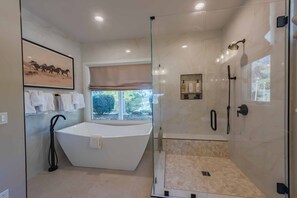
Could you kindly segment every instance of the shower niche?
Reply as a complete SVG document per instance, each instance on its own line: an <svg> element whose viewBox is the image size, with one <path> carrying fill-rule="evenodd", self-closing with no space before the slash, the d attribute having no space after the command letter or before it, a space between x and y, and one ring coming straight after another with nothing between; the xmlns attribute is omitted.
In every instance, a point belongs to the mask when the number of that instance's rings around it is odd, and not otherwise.
<svg viewBox="0 0 297 198"><path fill-rule="evenodd" d="M180 77L180 94L181 100L200 100L203 98L202 79L202 74L182 74Z"/></svg>

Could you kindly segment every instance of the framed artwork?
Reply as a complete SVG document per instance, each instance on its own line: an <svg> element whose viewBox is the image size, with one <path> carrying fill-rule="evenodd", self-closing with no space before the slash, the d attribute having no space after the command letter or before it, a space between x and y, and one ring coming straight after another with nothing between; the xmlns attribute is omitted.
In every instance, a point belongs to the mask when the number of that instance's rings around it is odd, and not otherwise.
<svg viewBox="0 0 297 198"><path fill-rule="evenodd" d="M27 87L52 88L57 89L65 89L74 90L74 59L71 57L61 53L38 44L28 40L23 39L23 64L24 86Z"/></svg>

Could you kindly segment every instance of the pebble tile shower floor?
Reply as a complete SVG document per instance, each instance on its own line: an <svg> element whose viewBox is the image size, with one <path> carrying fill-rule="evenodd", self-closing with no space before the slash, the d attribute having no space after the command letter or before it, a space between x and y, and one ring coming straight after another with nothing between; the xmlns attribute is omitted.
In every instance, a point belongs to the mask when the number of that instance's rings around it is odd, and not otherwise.
<svg viewBox="0 0 297 198"><path fill-rule="evenodd" d="M165 188L178 190L202 192L204 193L215 194L249 198L266 198L263 194L242 172L230 159L221 157L205 157L189 155L182 155L166 154L165 183ZM202 171L208 171L211 176L203 176Z"/></svg>

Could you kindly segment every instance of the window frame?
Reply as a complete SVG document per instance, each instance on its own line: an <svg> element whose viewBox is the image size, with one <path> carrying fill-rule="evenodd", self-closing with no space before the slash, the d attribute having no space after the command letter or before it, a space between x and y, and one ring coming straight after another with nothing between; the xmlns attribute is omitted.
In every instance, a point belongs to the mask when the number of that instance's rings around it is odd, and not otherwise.
<svg viewBox="0 0 297 198"><path fill-rule="evenodd" d="M149 119L143 120L124 120L124 116L125 108L124 110L125 104L124 91L127 91L125 90L113 90L118 92L118 119L116 120L110 120L98 119L94 119L93 114L93 97L92 92L94 91L90 91L90 99L91 107L90 116L91 120L96 122L103 123L113 123L117 122L134 123L147 123L152 122L153 118L153 117ZM152 93L153 95L153 89L149 89ZM153 108L152 110L152 115L153 113ZM98 91L100 91L99 89ZM103 89L102 91L104 91ZM137 91L136 89L135 91Z"/></svg>
<svg viewBox="0 0 297 198"><path fill-rule="evenodd" d="M130 125L141 124L152 123L152 119L150 120L93 120L92 117L93 102L91 90L89 90L90 76L89 71L89 67L93 67L96 66L100 67L105 66L115 66L131 64L152 64L151 60L152 59L149 58L145 59L137 59L129 60L111 61L93 62L89 62L83 63L83 73L84 79L83 77L84 86L83 88L86 98L85 97L86 107L84 111L84 119L82 119L86 122L89 122L101 124L114 125Z"/></svg>

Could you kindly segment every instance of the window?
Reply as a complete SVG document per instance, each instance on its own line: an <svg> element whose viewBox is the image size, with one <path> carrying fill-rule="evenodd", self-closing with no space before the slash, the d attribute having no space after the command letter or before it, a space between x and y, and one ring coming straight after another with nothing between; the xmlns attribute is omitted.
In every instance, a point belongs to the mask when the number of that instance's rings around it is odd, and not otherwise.
<svg viewBox="0 0 297 198"><path fill-rule="evenodd" d="M152 119L152 91L149 89L145 90L134 90L114 91L116 90L110 91L91 91L92 97L93 106L92 113L92 119L95 120L148 120Z"/></svg>
<svg viewBox="0 0 297 198"><path fill-rule="evenodd" d="M270 69L271 59L270 55L265 57L264 57L252 63L252 86L251 97L252 101L270 102Z"/></svg>

